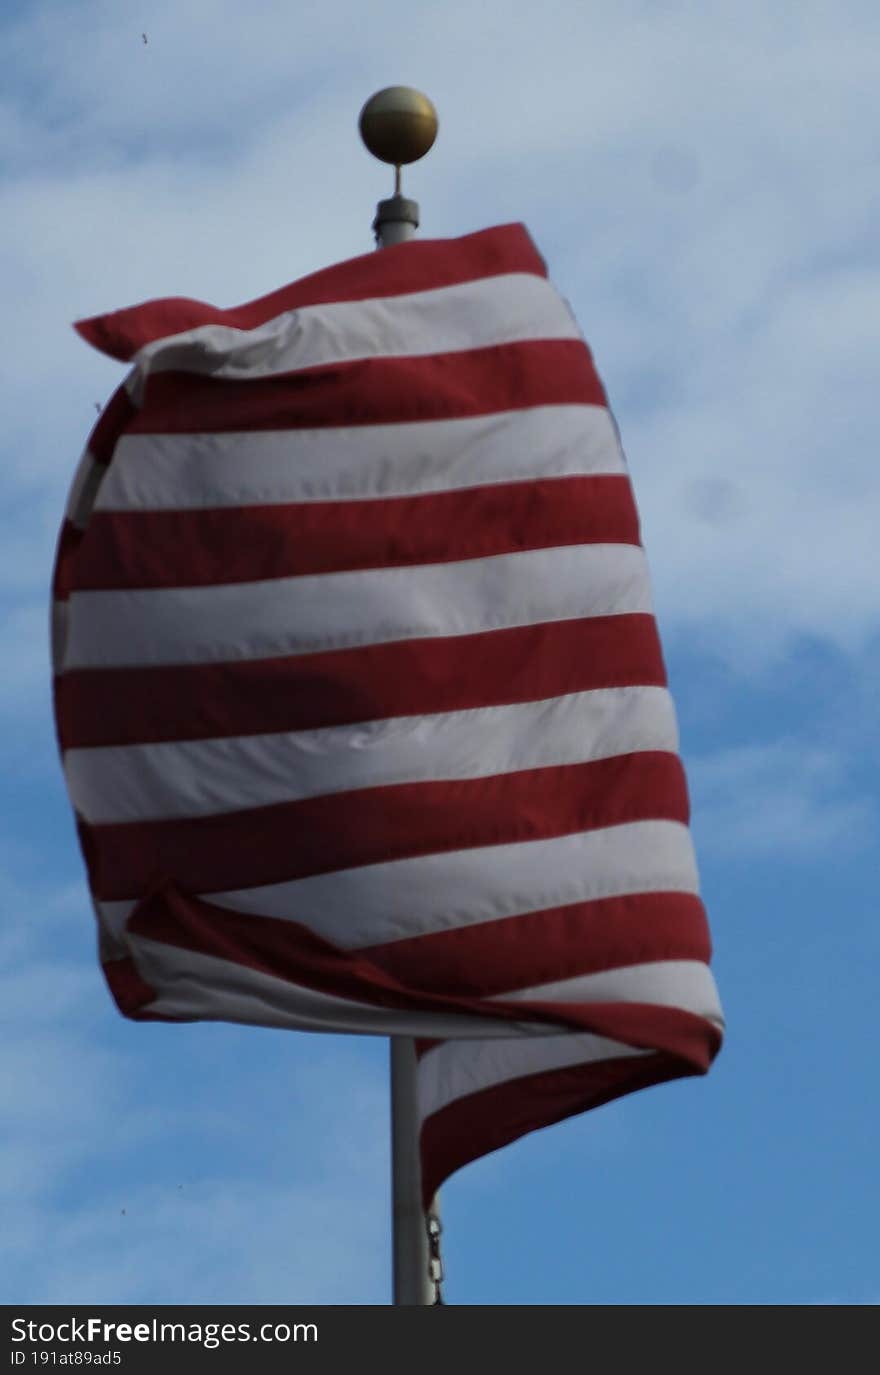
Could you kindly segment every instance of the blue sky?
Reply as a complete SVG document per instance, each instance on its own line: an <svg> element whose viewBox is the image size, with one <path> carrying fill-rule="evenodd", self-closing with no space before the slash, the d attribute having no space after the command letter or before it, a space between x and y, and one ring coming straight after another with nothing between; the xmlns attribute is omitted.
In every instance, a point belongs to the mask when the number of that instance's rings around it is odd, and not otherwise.
<svg viewBox="0 0 880 1375"><path fill-rule="evenodd" d="M0 293L12 339L0 362L0 601L4 671L0 679L0 1115L0 1295L13 1303L389 1303L387 1043L382 1039L299 1035L224 1026L137 1026L116 1015L96 965L90 909L51 728L47 634L48 577L67 488L96 410L122 378L122 368L84 346L70 322L154 296L187 295L230 306L372 246L370 219L392 176L359 145L356 114L374 89L404 81L430 93L442 120L436 149L403 180L422 207L423 234L445 237L516 219L526 222L593 348L619 423L635 484L692 793L694 830L730 1034L710 1076L658 1087L539 1133L465 1169L443 1188L447 1301L455 1304L877 1303L879 1299L875 1035L880 646L875 381L880 272L876 251L879 9L871 1L557 0L517 11L499 0L442 4L203 0L37 0L5 7L0 29L6 69L0 103Z"/></svg>

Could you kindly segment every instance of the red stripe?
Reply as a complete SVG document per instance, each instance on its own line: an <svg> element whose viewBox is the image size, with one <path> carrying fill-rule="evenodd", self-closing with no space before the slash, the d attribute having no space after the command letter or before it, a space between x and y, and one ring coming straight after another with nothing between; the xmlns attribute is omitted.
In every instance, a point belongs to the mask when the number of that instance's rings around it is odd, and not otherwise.
<svg viewBox="0 0 880 1375"><path fill-rule="evenodd" d="M133 960L127 956L121 959L104 962L102 966L106 982L120 1013L133 1020L177 1023L186 1019L149 1011L151 1003L160 995L142 979Z"/></svg>
<svg viewBox="0 0 880 1375"><path fill-rule="evenodd" d="M119 1010L124 1016L133 1017L155 1000L158 995L156 990L141 977L132 958L125 957L109 961L105 961L102 966L107 984Z"/></svg>
<svg viewBox="0 0 880 1375"><path fill-rule="evenodd" d="M106 466L110 461L117 441L120 435L130 423L137 412L123 383L112 395L94 426L87 444L87 450L98 463Z"/></svg>
<svg viewBox="0 0 880 1375"><path fill-rule="evenodd" d="M646 819L688 820L688 798L679 756L660 751L623 755L588 763L529 770L482 778L371 788L205 817L107 825L81 825L93 892L103 901L136 897L169 880L185 892L202 893L276 883L346 868L473 847L520 843Z"/></svg>
<svg viewBox="0 0 880 1375"><path fill-rule="evenodd" d="M703 1070L722 1044L722 1033L717 1025L700 1016L681 1009L658 1005L621 1002L589 1005L600 1009L607 1028L600 1033L622 1044L639 1049L658 1049L690 1060ZM443 1044L442 1040L418 1037L414 1043L418 1061L435 1046Z"/></svg>
<svg viewBox="0 0 880 1375"><path fill-rule="evenodd" d="M643 614L569 620L457 637L405 641L287 658L174 667L70 670L55 681L57 720L63 749L280 732L536 700L587 690L630 685L666 685L665 669L654 618Z"/></svg>
<svg viewBox="0 0 880 1375"><path fill-rule="evenodd" d="M360 953L403 983L436 991L453 988L463 994L485 997L623 966L670 960L710 961L711 947L704 907L699 897L683 892L649 892L571 904L365 948Z"/></svg>
<svg viewBox="0 0 880 1375"><path fill-rule="evenodd" d="M109 464L118 439L135 414L135 410L123 385L119 385L91 430L86 450L96 462L104 466ZM65 517L62 523L56 550L52 584L54 601L64 600L68 596L76 554L81 545L84 531L74 526L69 518Z"/></svg>
<svg viewBox="0 0 880 1375"><path fill-rule="evenodd" d="M210 433L355 426L469 417L543 405L580 404L604 406L608 403L584 341L564 339L531 341L422 357L378 357L321 366L254 380L228 380L182 372L158 372L147 377L143 406L126 429L128 433Z"/></svg>
<svg viewBox="0 0 880 1375"><path fill-rule="evenodd" d="M407 986L360 953L341 950L297 922L238 914L181 893L170 883L155 891L139 904L127 923L127 932L179 949L185 949L332 996L399 1011L471 1014L497 1020L535 1020L605 1034L608 1017L618 1015L602 1004L566 1005L535 1001L487 1006L478 999L452 990L428 991L419 985ZM153 994L147 985L138 980L136 1012L144 1003L144 993ZM127 979L125 992L127 996L136 974Z"/></svg>
<svg viewBox="0 0 880 1375"><path fill-rule="evenodd" d="M639 544L639 524L627 476L579 476L495 485L408 497L215 509L93 513L85 541L70 561L69 590L190 587L386 567L442 563L558 546L600 543Z"/></svg>
<svg viewBox="0 0 880 1375"><path fill-rule="evenodd" d="M510 224L449 240L420 240L378 253L373 252L316 272L248 304L225 310L188 298L165 298L78 322L75 327L90 344L113 357L127 362L145 344L207 324L217 324L250 330L289 310L327 303L385 297L438 288L518 271L546 277L546 266L523 224Z"/></svg>
<svg viewBox="0 0 880 1375"><path fill-rule="evenodd" d="M66 517L62 523L57 544L52 588L54 602L66 601L79 575L79 560L78 555L84 539L85 531L75 525Z"/></svg>
<svg viewBox="0 0 880 1375"><path fill-rule="evenodd" d="M665 1031L684 1018L690 1025L681 1024L678 1038L687 1044L688 1054L667 1053L595 1062L528 1075L493 1086L454 1101L427 1118L421 1130L422 1179L423 1195L426 1206L444 1181L464 1165L518 1139L529 1132L599 1106L621 1096L659 1083L706 1072L719 1045L719 1036L709 1023L674 1009L650 1009L653 1029Z"/></svg>

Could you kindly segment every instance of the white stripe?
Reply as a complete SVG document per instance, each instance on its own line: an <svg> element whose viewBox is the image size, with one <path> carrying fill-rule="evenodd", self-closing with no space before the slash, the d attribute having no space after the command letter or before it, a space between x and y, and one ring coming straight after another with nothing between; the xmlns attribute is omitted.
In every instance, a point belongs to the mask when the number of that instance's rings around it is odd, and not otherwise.
<svg viewBox="0 0 880 1375"><path fill-rule="evenodd" d="M315 991L229 961L138 936L127 936L128 949L142 978L159 994L149 1005L149 1012L189 1020L215 1020L292 1029L384 1035L420 1035L430 1037L544 1038L558 1034L557 1027L506 1019L499 1021L465 1014L395 1011Z"/></svg>
<svg viewBox="0 0 880 1375"><path fill-rule="evenodd" d="M623 474L627 470L610 413L603 406L542 406L484 416L399 424L242 433L121 436L95 503L99 510L194 509L336 500L374 499L464 489L479 485L587 474Z"/></svg>
<svg viewBox="0 0 880 1375"><path fill-rule="evenodd" d="M312 367L367 358L434 355L529 340L582 338L570 309L545 278L517 272L398 296L321 304L290 310L250 330L211 323L148 343L137 354L126 385L134 402L140 404L147 375L171 369L227 379L252 380Z"/></svg>
<svg viewBox="0 0 880 1375"><path fill-rule="evenodd" d="M677 751L678 741L674 707L666 688L645 686L594 690L520 704L399 718L288 733L143 745L68 750L64 761L70 795L76 810L87 822L99 824L201 816L284 803L327 794L407 783L485 777L525 770L581 763L639 751Z"/></svg>
<svg viewBox="0 0 880 1375"><path fill-rule="evenodd" d="M218 662L298 654L427 637L447 637L573 618L651 611L651 593L643 550L631 545L589 545L544 549L450 563L347 572L206 587L72 593L65 668L114 667Z"/></svg>
<svg viewBox="0 0 880 1375"><path fill-rule="evenodd" d="M417 1087L419 1115L421 1122L450 1103L502 1083L533 1074L577 1065L657 1053L639 1049L589 1033L571 1033L538 1039L453 1041L433 1047L418 1060Z"/></svg>
<svg viewBox="0 0 880 1375"><path fill-rule="evenodd" d="M499 994L490 1000L507 1003L527 1001L580 1004L611 1002L637 1003L678 1008L704 1018L723 1028L721 1009L714 978L706 964L700 961L677 960L653 962L617 968Z"/></svg>
<svg viewBox="0 0 880 1375"><path fill-rule="evenodd" d="M102 482L108 471L107 466L97 462L87 449L81 459L75 473L68 497L65 513L66 518L79 529L85 529Z"/></svg>
<svg viewBox="0 0 880 1375"><path fill-rule="evenodd" d="M275 884L204 895L211 902L238 912L295 920L338 947L353 949L477 924L549 908L612 897L657 891L699 893L691 836L685 824L667 821L643 821L538 841L478 847L362 866ZM102 918L114 932L121 930L135 904L131 900L100 903Z"/></svg>

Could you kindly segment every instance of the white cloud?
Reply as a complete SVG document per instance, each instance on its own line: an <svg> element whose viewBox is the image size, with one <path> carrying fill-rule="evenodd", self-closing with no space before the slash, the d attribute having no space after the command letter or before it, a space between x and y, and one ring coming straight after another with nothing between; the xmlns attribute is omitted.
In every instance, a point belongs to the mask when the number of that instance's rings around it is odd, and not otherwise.
<svg viewBox="0 0 880 1375"><path fill-rule="evenodd" d="M854 788L851 775L852 761L839 751L792 738L765 745L753 745L723 750L714 755L693 760L688 768L699 852L722 857L764 857L778 860L851 856L876 841L878 818L876 800Z"/></svg>

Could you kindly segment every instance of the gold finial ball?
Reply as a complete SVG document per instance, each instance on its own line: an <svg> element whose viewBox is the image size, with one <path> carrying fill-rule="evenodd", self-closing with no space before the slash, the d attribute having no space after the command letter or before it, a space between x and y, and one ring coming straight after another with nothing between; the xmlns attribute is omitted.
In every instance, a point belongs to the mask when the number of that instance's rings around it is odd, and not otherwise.
<svg viewBox="0 0 880 1375"><path fill-rule="evenodd" d="M362 139L368 150L380 160L398 166L416 161L427 153L434 143L438 128L438 117L435 109L428 97L413 88L402 86L391 86L376 93L365 103L359 118L359 127Z"/></svg>

